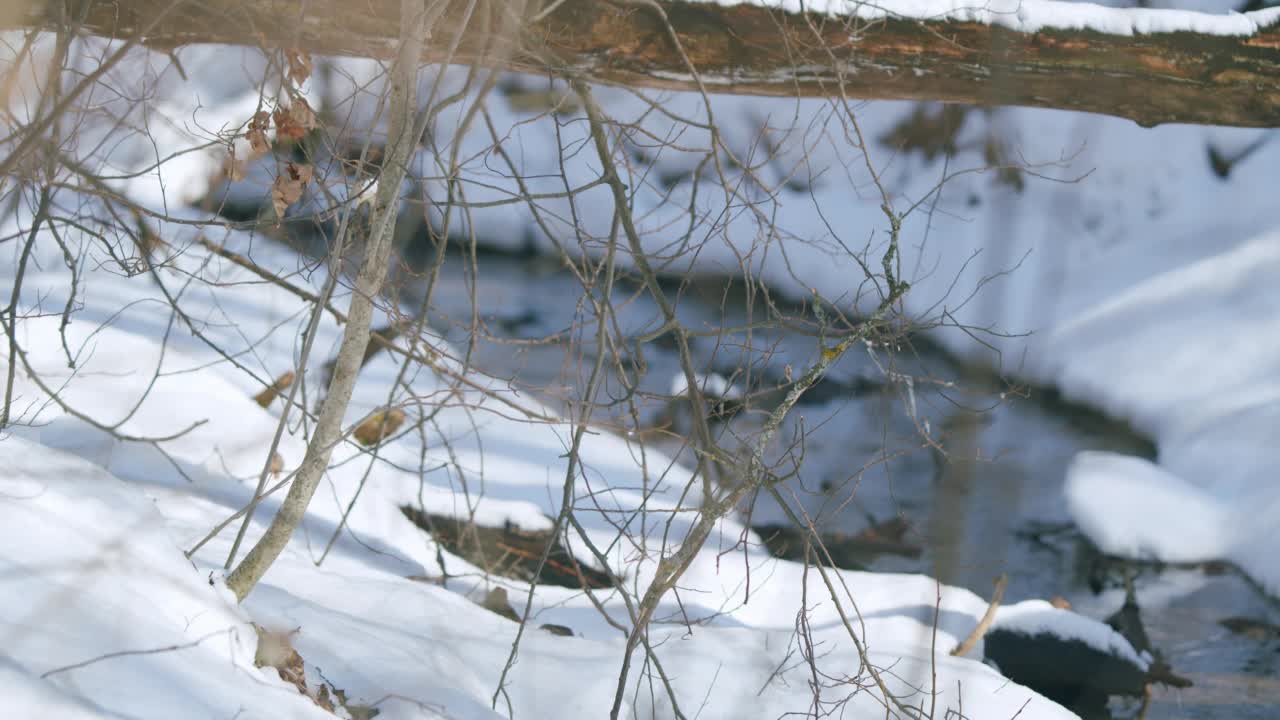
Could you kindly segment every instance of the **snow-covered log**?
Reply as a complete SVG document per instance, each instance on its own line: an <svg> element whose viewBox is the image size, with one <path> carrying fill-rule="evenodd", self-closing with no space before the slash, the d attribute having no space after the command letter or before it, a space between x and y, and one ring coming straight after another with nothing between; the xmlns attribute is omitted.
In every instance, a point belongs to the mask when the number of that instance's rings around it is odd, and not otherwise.
<svg viewBox="0 0 1280 720"><path fill-rule="evenodd" d="M1021 105L1078 110L1125 117L1147 126L1174 122L1263 127L1280 125L1280 9L1222 15L1162 9L1121 9L1050 0L886 0L878 5L839 0L767 0L686 2L667 0L562 0L489 4L452 0L426 49L427 60L481 63L531 71L571 69L596 81L646 87L762 95L936 100L981 105ZM395 45L398 6L395 0L276 0L269 3L240 0L86 0L79 29L100 35L136 39L158 48L201 42L255 44L341 55L388 57ZM24 16L0 16L0 23L13 27L53 26L56 15L38 1ZM511 13L522 13L523 33L494 32L495 28L513 26Z"/></svg>

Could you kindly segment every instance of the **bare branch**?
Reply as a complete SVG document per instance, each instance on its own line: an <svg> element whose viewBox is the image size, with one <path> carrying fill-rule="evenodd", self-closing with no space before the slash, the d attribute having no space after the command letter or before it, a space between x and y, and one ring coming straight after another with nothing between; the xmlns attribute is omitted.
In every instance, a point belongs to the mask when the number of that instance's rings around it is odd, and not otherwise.
<svg viewBox="0 0 1280 720"><path fill-rule="evenodd" d="M996 613L1002 601L1008 582L1008 576L1003 574L996 581L991 600L987 609L977 626L950 654L954 656L963 656L972 650L978 641L982 639L994 621Z"/></svg>

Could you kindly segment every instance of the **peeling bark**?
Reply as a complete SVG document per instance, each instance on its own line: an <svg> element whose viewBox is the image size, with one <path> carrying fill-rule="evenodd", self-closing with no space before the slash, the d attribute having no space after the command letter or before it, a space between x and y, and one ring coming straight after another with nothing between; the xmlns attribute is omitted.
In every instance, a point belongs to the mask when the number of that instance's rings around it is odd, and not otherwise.
<svg viewBox="0 0 1280 720"><path fill-rule="evenodd" d="M1222 36L1183 32L1125 36L1082 30L1017 31L977 22L895 19L868 21L799 14L749 5L732 6L664 0L614 3L603 0L566 0L544 18L529 22L521 39L497 37L479 22L463 23L464 0L453 0L425 47L424 61L440 61L463 25L456 62L494 64L510 69L545 72L568 65L600 82L691 91L698 87L656 9L666 14L682 47L709 90L750 95L932 100L980 105L1023 105L1110 114L1148 126L1178 122L1262 127L1280 125L1280 21L1247 36ZM389 58L395 54L399 0L271 0L177 0L180 4L144 39L148 46L165 49L191 43L210 42L304 48L314 53ZM83 30L103 36L126 37L175 0L80 0L89 3ZM0 26L51 26L54 14L35 8L20 19L0 17Z"/></svg>

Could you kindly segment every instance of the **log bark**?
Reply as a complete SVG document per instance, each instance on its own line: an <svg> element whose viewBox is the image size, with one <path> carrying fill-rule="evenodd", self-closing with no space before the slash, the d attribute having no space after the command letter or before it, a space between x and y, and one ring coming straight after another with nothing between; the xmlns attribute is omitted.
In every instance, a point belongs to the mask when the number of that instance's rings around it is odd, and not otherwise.
<svg viewBox="0 0 1280 720"><path fill-rule="evenodd" d="M1140 124L1193 123L1262 127L1280 125L1280 15L1265 11L1249 14L1260 28L1249 35L1226 36L1187 32L1125 35L1063 29L1024 32L982 22L898 19L867 20L790 12L753 5L722 6L716 3L669 0L565 0L542 18L528 22L520 37L494 36L479 18L499 18L503 2L465 22L467 0L449 0L451 6L427 43L424 60L440 61L460 35L455 62L493 64L512 69L545 72L566 65L599 82L690 91L698 88L661 15L665 13L685 53L710 91L749 95L931 100L981 105L1022 105L1101 113L1127 118ZM145 44L159 48L209 42L306 49L314 53L385 58L394 54L399 0L176 0L182 4L145 38ZM124 38L175 0L80 0L85 31ZM53 14L36 7L17 21L0 17L0 25L47 26Z"/></svg>

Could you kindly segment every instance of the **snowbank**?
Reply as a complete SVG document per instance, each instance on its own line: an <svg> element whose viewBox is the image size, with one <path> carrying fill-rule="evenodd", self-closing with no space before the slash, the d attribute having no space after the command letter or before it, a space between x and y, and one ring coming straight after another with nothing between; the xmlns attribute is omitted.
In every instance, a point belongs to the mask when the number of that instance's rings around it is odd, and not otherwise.
<svg viewBox="0 0 1280 720"><path fill-rule="evenodd" d="M691 94L663 94L661 114L623 89L598 88L595 96L618 123L644 129L622 140L633 207L647 249L669 274L733 274L753 277L798 300L817 293L863 311L880 301L857 261L876 267L888 230L878 190L850 138L852 117L872 144L870 156L898 212L911 208L901 233L901 273L912 285L905 306L947 347L1011 375L1058 386L1066 396L1127 420L1156 441L1164 480L1156 480L1140 461L1099 464L1086 457L1071 474L1069 505L1081 526L1107 550L1167 560L1222 558L1236 562L1272 592L1280 594L1280 558L1271 529L1280 521L1280 495L1276 483L1280 349L1280 287L1273 282L1280 268L1280 209L1273 200L1280 146L1267 131L1178 126L1144 129L1114 118L1029 109L970 111L953 141L960 152L946 166L883 141L908 117L912 106L890 102L846 107L827 101L713 97L710 104L720 131L720 178L706 159L713 148L708 131L671 118L707 119L704 101ZM530 181L531 193L584 186L599 175L579 123L553 122L503 103L500 93L489 104L501 140ZM605 189L582 191L575 202L557 198L471 210L469 219L482 242L513 249L554 244L536 229L535 214L569 247L577 245L566 218L597 239L608 236L612 204ZM464 166L469 200L496 201L520 196L503 163L486 149L494 140L485 128L460 129L461 110L440 118L435 142L475 159ZM980 172L989 143L1002 147L1008 162L1026 167L1022 188L994 171ZM1221 176L1209 153L1239 159ZM1165 508L1164 527L1143 508ZM523 79L521 89L547 87L544 81ZM432 197L443 197L443 188L428 184Z"/></svg>
<svg viewBox="0 0 1280 720"><path fill-rule="evenodd" d="M1128 418L1159 441L1159 468L1137 459L1092 455L1080 458L1069 472L1068 497L1073 516L1102 548L1113 553L1175 562L1226 559L1236 562L1274 594L1280 593L1280 561L1274 529L1280 521L1280 493L1275 482L1280 450L1274 440L1280 430L1276 373L1280 368L1280 289L1273 280L1280 271L1280 233L1261 234L1233 248L1219 249L1202 237L1198 249L1203 257L1134 283L1049 333L1041 347L1047 372L1074 396Z"/></svg>
<svg viewBox="0 0 1280 720"><path fill-rule="evenodd" d="M5 608L0 627L4 650L0 672L6 697L16 695L21 717L212 717L299 718L324 718L326 714L290 686L254 667L255 633L229 590L208 580L176 548L156 507L141 491L88 462L13 436L0 443L0 577L0 607Z"/></svg>
<svg viewBox="0 0 1280 720"><path fill-rule="evenodd" d="M72 243L88 257L65 347L58 317L72 290L60 250L43 238L24 280L19 340L34 365L89 422L63 411L19 367L15 411L26 424L0 443L3 482L4 644L0 680L17 700L95 717L142 714L130 672L150 673L165 709L199 677L211 712L248 705L270 717L310 716L315 706L253 664L246 621L300 631L296 643L313 670L392 717L487 717L516 626L473 603L490 583L462 559L443 553L452 579L447 589L408 578L439 576L437 546L400 513L402 504L542 529L557 511L570 428L515 420L478 394L423 369L408 380L421 397L448 398L427 441L405 433L376 458L344 445L301 533L242 609L230 604L218 578L235 525L206 544L187 562L180 554L247 502L267 462L280 404L264 410L247 399L296 364L307 307L296 297L201 251L179 225L160 228L179 253L157 277L181 298L184 318L169 314L154 277L131 277L86 236ZM1029 177L1021 193L986 174L963 174L935 193L943 165L875 144L872 157L900 210L915 204L901 247L913 314L1033 337L989 338L1005 355L993 361L1130 419L1159 439L1161 468L1086 455L1073 471L1070 501L1083 526L1108 549L1172 557L1188 546L1152 522L1129 527L1144 498L1160 498L1170 527L1211 498L1215 511L1197 517L1197 546L1237 560L1273 590L1280 588L1280 566L1271 536L1280 502L1266 468L1275 466L1274 369L1280 349L1256 339L1275 337L1275 235L1242 241L1280 219L1272 198L1278 146L1267 145L1223 183L1206 168L1205 142L1241 148L1258 134L1182 127L1141 130L1124 121L1031 110L972 112L956 142L977 149L990 138L1058 183ZM845 107L817 101L714 98L725 148L769 186L738 183L742 196L713 192L706 132L677 123L621 89L599 88L608 112L680 147L626 141L628 179L647 250L668 258L663 271L750 274L799 299L815 290L854 309L877 303L850 253L876 254L884 245L880 197L849 140ZM740 547L731 563L716 554L751 534L727 520L658 617L697 620L655 625L655 644L684 708L706 705L702 716L755 716L802 710L811 702L807 666L791 664L797 613L805 606L834 678L860 666L821 582L798 567ZM506 202L519 194L484 125L460 129L466 102L441 112L430 135L438 151L458 150L472 215L454 229L508 249L553 242L535 231L534 213L562 239L576 240L568 220L594 238L608 235L613 208L603 187L581 192L574 203L551 195L595 181L601 168L583 148L583 123L536 120L495 96L490 106L498 135L539 203ZM928 577L839 573L863 618L862 638L896 688L929 688L935 660L940 705L983 716L1042 718L1070 716L973 660L929 656L937 587ZM626 439L590 434L582 453L588 482L574 491L602 509L582 519L631 587L645 587L665 530L678 540L686 530L698 493L680 499L689 475L650 450L645 473ZM532 601L536 621L569 625L578 638L529 631L501 714L598 717L611 701L624 641L579 592L541 587ZM171 151L190 149L242 120L251 103L243 77L213 73L227 63L187 63L207 91L200 101L129 110L169 122ZM200 216L177 202L198 194L216 155L188 154L151 172L152 148L112 146L123 192L176 215ZM314 292L324 275L288 254L232 232L218 240ZM964 590L943 588L937 646L948 649L974 626L986 603ZM348 421L388 402L399 366L381 355L365 369ZM890 132L910 106L889 103L858 109L863 132L872 141ZM375 78L372 63L341 62L332 97ZM120 656L41 678L41 674L109 652L185 646L170 653ZM696 118L706 111L697 97L664 97L664 111ZM331 108L355 127L370 123L370 105L363 100ZM618 546L610 515L632 517L638 546ZM628 696L630 714L663 713L660 693ZM884 716L872 692L851 696L852 717ZM290 431L278 449L286 473L298 464L302 444ZM964 331L942 328L937 336L961 352L981 354ZM21 247L11 242L0 260L7 298ZM328 358L338 329L325 317L315 351ZM277 505L272 497L257 512L246 539L252 543ZM104 557L108 580L70 561ZM968 149L950 170L982 165L980 152ZM602 600L614 620L626 620L620 598ZM109 147L88 126L82 147ZM134 436L132 443L110 439L101 424ZM460 75L449 71L439 96L457 89ZM696 263L673 252L701 243ZM689 206L698 214L694 232L684 237ZM235 190L261 197L266 189L249 182ZM67 586L102 589L64 599ZM762 215L743 211L744 198L760 203ZM417 170L438 176L425 153ZM56 612L57 623L39 622L37 611ZM505 394L502 383L469 376Z"/></svg>
<svg viewBox="0 0 1280 720"><path fill-rule="evenodd" d="M452 579L447 588L420 579L440 576L436 545L398 510L425 497L451 497L453 515L489 503L490 519L540 526L557 510L567 426L528 423L486 412L486 400L469 397L480 411L444 405L425 449L414 433L397 438L374 462L353 446L343 446L303 529L242 608L233 603L220 578L235 526L224 531L187 560L180 554L248 501L269 450L278 404L269 411L248 400L247 375L224 360L234 356L266 378L293 361L305 304L297 297L191 245L159 274L160 282L184 279L181 308L199 337L159 307L160 286L148 276L124 277L103 264L82 278L83 306L65 332L76 372L68 370L58 314L22 320L16 336L38 374L78 416L50 401L24 366L15 373L20 425L0 445L3 580L5 679L29 702L110 716L230 715L243 706L262 717L320 717L320 711L293 688L254 666L251 620L274 631L300 628L293 643L305 659L312 688L320 679L392 717L492 717L493 696L518 626L474 603L493 579L443 550ZM718 554L751 533L727 521L684 577L679 595L660 607L651 637L683 708L704 706L702 717L777 716L812 703L807 664L794 664L796 618L807 609L814 640L826 649L818 664L838 679L861 664L817 573L743 548L731 563ZM973 628L986 606L979 597L920 576L843 572L844 603L862 613L859 636L892 689L917 702L937 671L938 706L1007 717L1029 702L1023 716L1056 719L1071 715L974 660L930 656L935 610L939 613L937 644L945 653ZM533 619L497 711L518 716L599 717L611 705L625 640L579 591L541 586L533 598ZM591 434L582 455L591 477L609 477L611 487L580 488L578 500L643 516L676 517L669 527L678 540L698 500L676 501L689 475L654 452L647 459L666 474L646 479L624 439ZM50 253L27 276L23 294L28 310L63 307L71 276ZM612 554L615 571L642 589L651 578L665 523L651 518L638 548ZM381 357L366 367L349 420L384 402L398 367ZM852 717L883 717L878 697L835 682L822 698L846 701ZM296 255L245 244L237 247L280 274L302 281ZM626 717L669 713L663 692L628 694ZM579 513L604 547L618 538L605 514ZM288 432L280 448L286 473L300 460L301 443ZM361 485L364 490L320 568L321 552ZM273 495L256 514L247 541L256 540L277 505ZM421 373L410 381L424 397L445 383L432 373ZM611 592L600 597L614 621L627 622L622 599ZM535 628L544 621L569 626L578 637L558 637ZM332 348L338 327L326 321L317 346ZM409 470L423 452L425 473ZM136 439L112 439L104 426ZM528 590L510 583L513 598Z"/></svg>

